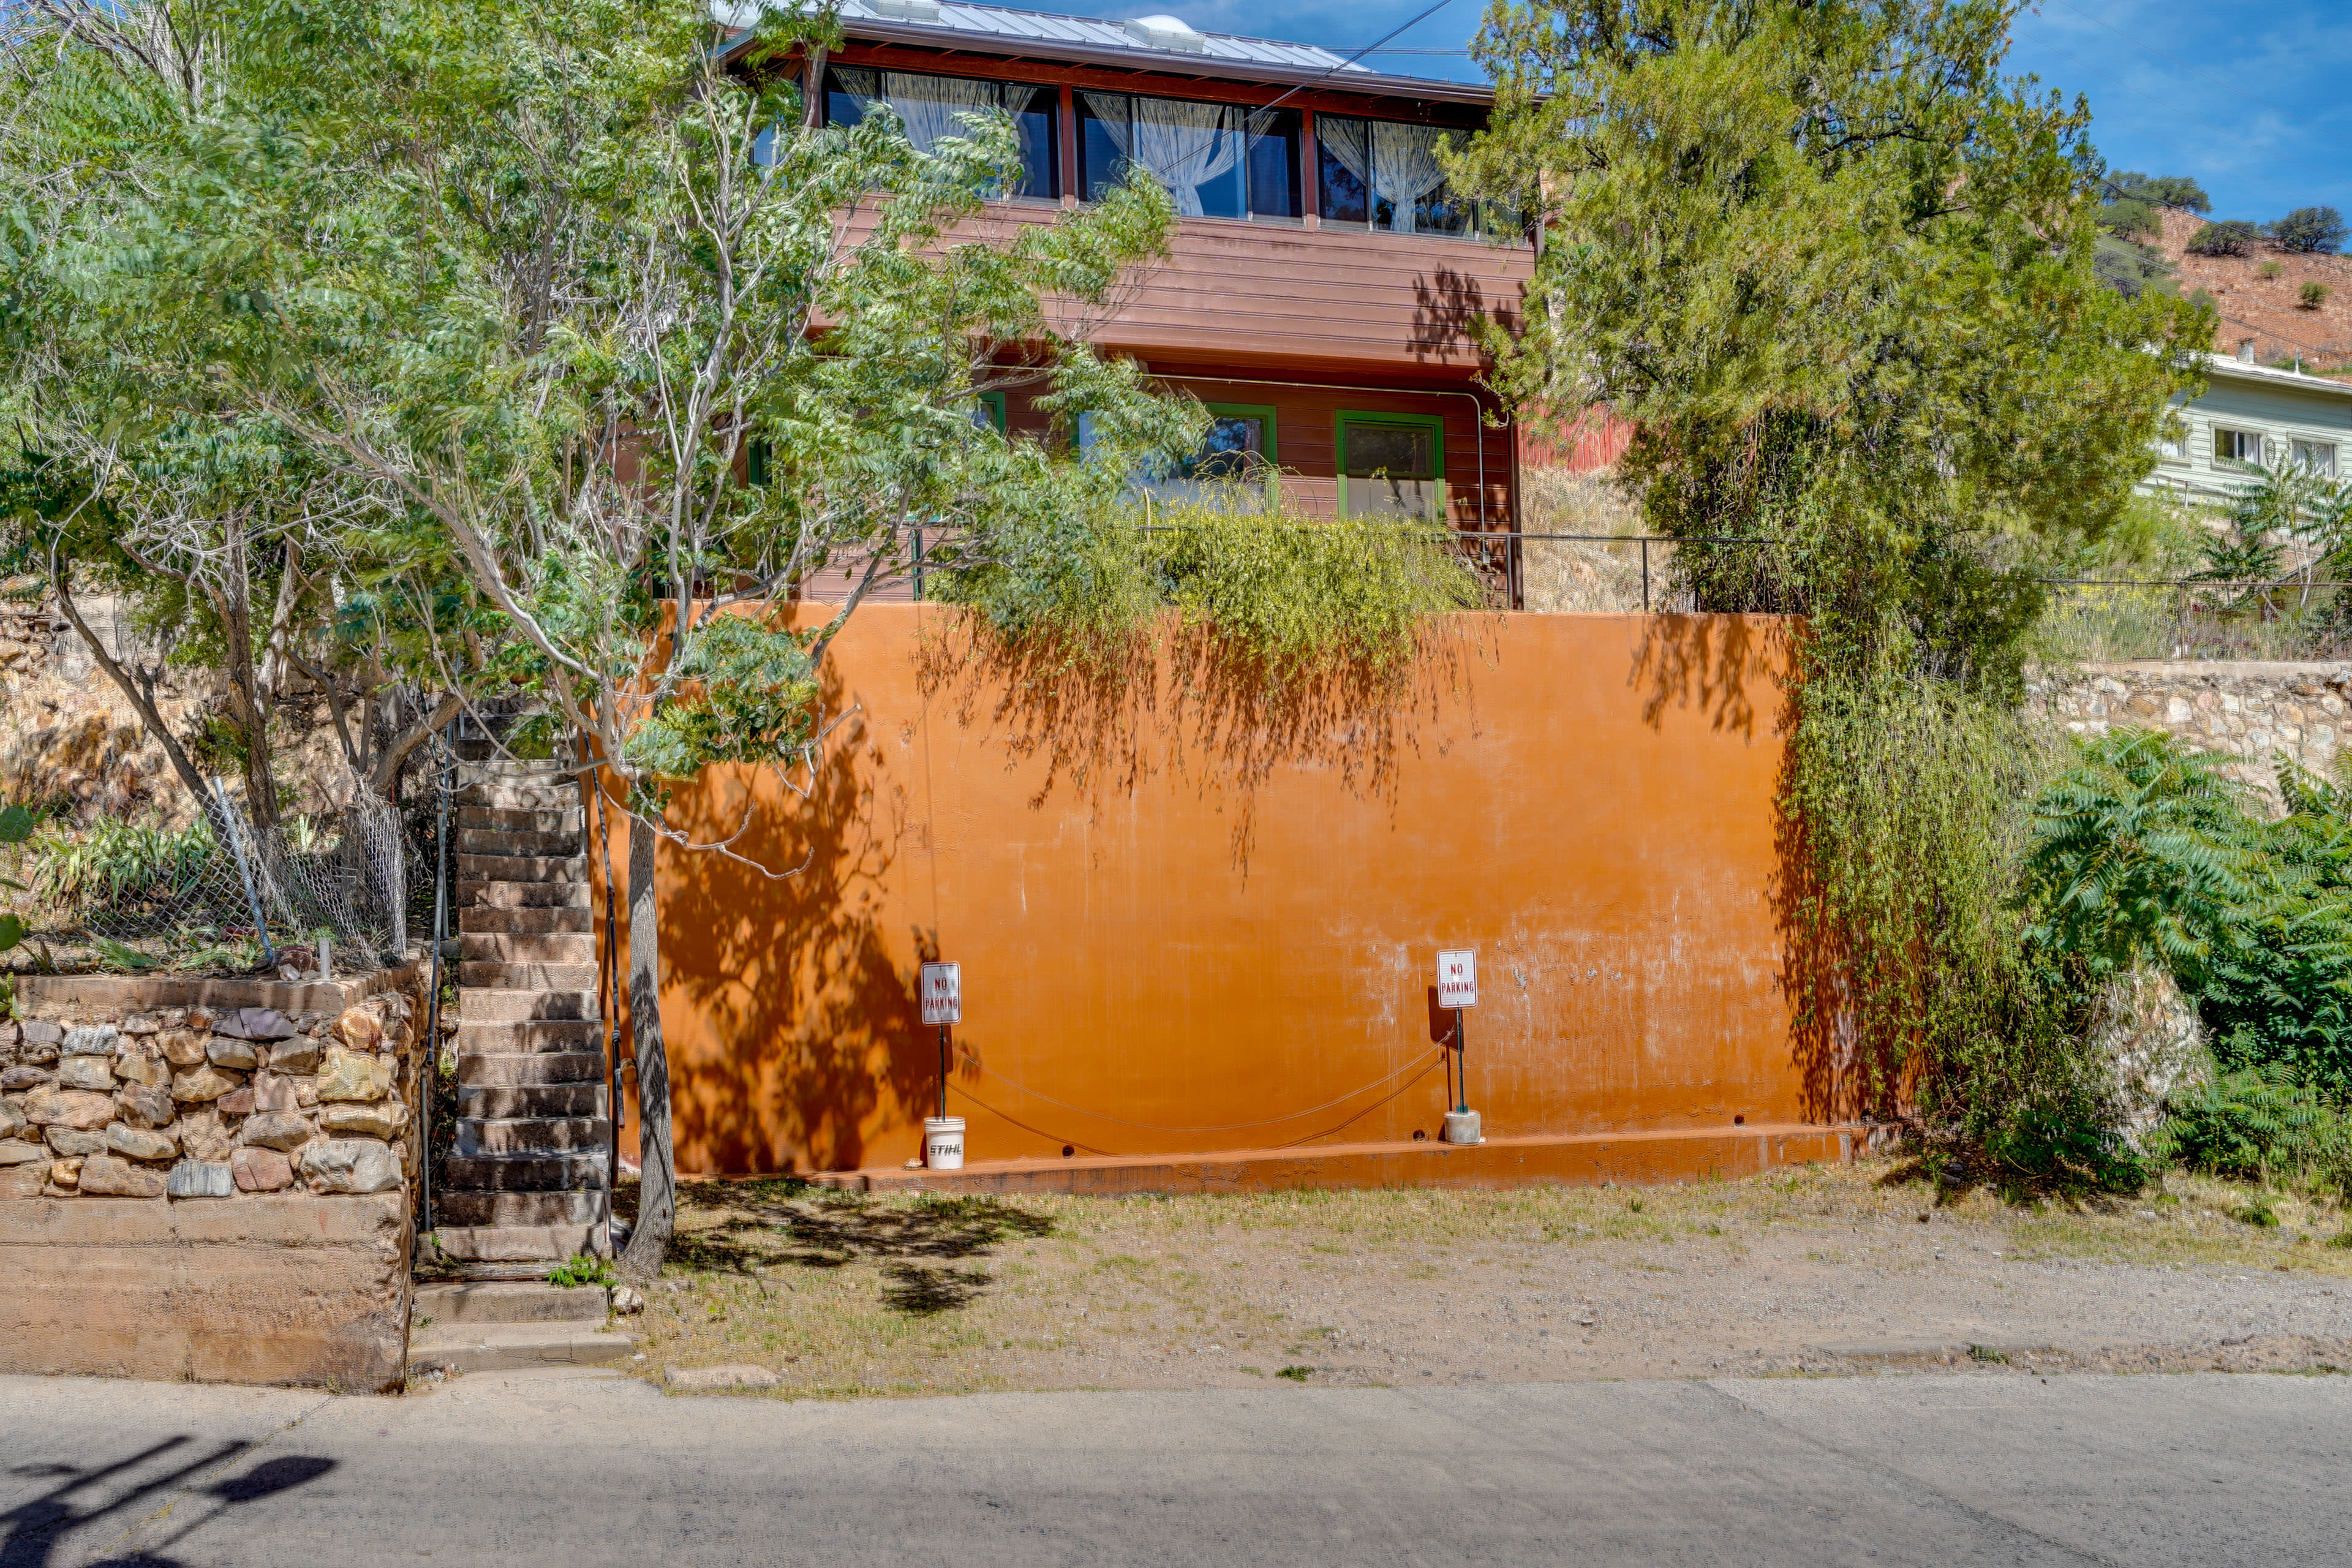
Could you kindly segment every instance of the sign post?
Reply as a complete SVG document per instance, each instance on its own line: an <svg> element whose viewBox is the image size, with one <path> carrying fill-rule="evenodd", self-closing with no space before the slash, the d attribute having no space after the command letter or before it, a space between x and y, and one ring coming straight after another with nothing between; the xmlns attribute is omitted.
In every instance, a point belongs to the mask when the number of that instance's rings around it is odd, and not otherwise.
<svg viewBox="0 0 2352 1568"><path fill-rule="evenodd" d="M1481 1117L1466 1104L1466 1042L1464 1025L1464 1011L1477 1005L1475 950L1441 951L1437 962L1437 999L1440 1006L1452 1010L1454 1016L1454 1068L1453 1076L1454 1102L1444 1118L1444 1142L1454 1144L1473 1144L1482 1142Z"/></svg>
<svg viewBox="0 0 2352 1568"><path fill-rule="evenodd" d="M939 1028L940 1064L938 1116L926 1121L925 1163L934 1169L961 1169L963 1163L964 1123L961 1119L949 1117L947 1098L950 1067L950 1027L961 1023L961 964L950 963L926 963L921 965L919 989L923 1023Z"/></svg>

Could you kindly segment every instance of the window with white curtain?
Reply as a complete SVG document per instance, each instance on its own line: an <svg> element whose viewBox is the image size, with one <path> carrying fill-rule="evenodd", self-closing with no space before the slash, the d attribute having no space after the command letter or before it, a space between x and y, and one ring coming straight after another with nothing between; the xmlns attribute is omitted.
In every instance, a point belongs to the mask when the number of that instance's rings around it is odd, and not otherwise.
<svg viewBox="0 0 2352 1568"><path fill-rule="evenodd" d="M928 153L940 140L971 135L964 115L1002 111L1012 118L1019 142L1024 176L1013 195L1058 199L1060 189L1057 128L1058 91L1045 86L836 66L826 72L826 114L831 125L854 125L861 121L870 105L885 104L897 114L915 149Z"/></svg>
<svg viewBox="0 0 2352 1568"><path fill-rule="evenodd" d="M1444 129L1318 113L1316 123L1318 172L1318 212L1325 225L1360 226L1376 231L1441 236L1512 237L1517 232L1516 219L1503 209L1472 202L1453 192L1436 151L1441 140L1451 133Z"/></svg>
<svg viewBox="0 0 2352 1568"><path fill-rule="evenodd" d="M1296 172L1300 119L1295 111L1081 90L1076 93L1081 195L1091 201L1139 165L1171 192L1180 216L1265 220L1296 220L1302 211Z"/></svg>

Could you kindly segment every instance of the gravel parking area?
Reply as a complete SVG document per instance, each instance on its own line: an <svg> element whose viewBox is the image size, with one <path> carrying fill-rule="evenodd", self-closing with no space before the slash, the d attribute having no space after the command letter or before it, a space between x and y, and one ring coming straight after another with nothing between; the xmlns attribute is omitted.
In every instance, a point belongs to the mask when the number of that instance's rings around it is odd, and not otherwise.
<svg viewBox="0 0 2352 1568"><path fill-rule="evenodd" d="M2352 1261L2342 1209L2180 1176L2137 1199L2011 1206L1986 1193L1939 1195L1903 1167L1879 1161L1672 1189L1544 1188L1496 1193L1391 1191L1125 1199L871 1197L770 1181L689 1186L670 1268L633 1328L646 1342L639 1371L751 1363L780 1373L782 1398L1025 1390L1326 1384L1393 1385L1684 1376L1846 1374L1909 1370L1990 1377L2085 1370L2352 1370Z"/></svg>

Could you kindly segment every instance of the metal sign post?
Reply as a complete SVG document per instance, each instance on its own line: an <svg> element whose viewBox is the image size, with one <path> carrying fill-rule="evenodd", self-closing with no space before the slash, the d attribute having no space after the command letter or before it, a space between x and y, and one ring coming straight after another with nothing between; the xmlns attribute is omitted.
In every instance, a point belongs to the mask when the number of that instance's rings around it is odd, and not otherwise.
<svg viewBox="0 0 2352 1568"><path fill-rule="evenodd" d="M923 1023L939 1027L940 1052L939 1119L948 1118L947 1092L950 1068L950 1026L961 1023L961 982L960 964L950 963L924 963L920 973L920 996Z"/></svg>
<svg viewBox="0 0 2352 1568"><path fill-rule="evenodd" d="M1466 1101L1466 1046L1463 1011L1477 1004L1475 950L1441 951L1437 963L1437 999L1440 1006L1451 1009L1454 1015L1454 1104L1444 1117L1444 1142L1454 1144L1474 1144L1482 1142L1480 1115L1468 1108Z"/></svg>

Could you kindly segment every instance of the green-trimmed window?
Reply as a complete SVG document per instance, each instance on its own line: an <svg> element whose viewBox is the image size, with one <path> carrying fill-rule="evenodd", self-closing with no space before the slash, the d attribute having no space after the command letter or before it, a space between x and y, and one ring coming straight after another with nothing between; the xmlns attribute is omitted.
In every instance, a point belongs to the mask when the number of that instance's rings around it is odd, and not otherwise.
<svg viewBox="0 0 2352 1568"><path fill-rule="evenodd" d="M1402 413L1345 410L1339 412L1337 439L1340 516L1412 516L1441 522L1446 516L1443 420L1439 416Z"/></svg>
<svg viewBox="0 0 2352 1568"><path fill-rule="evenodd" d="M1008 432L1008 410L1005 394L1000 390L976 394L972 416L974 424L992 429L1001 436Z"/></svg>
<svg viewBox="0 0 2352 1568"><path fill-rule="evenodd" d="M1187 468L1188 478L1245 479L1260 474L1278 463L1277 419L1274 406L1213 403L1205 405L1213 421L1198 455Z"/></svg>

